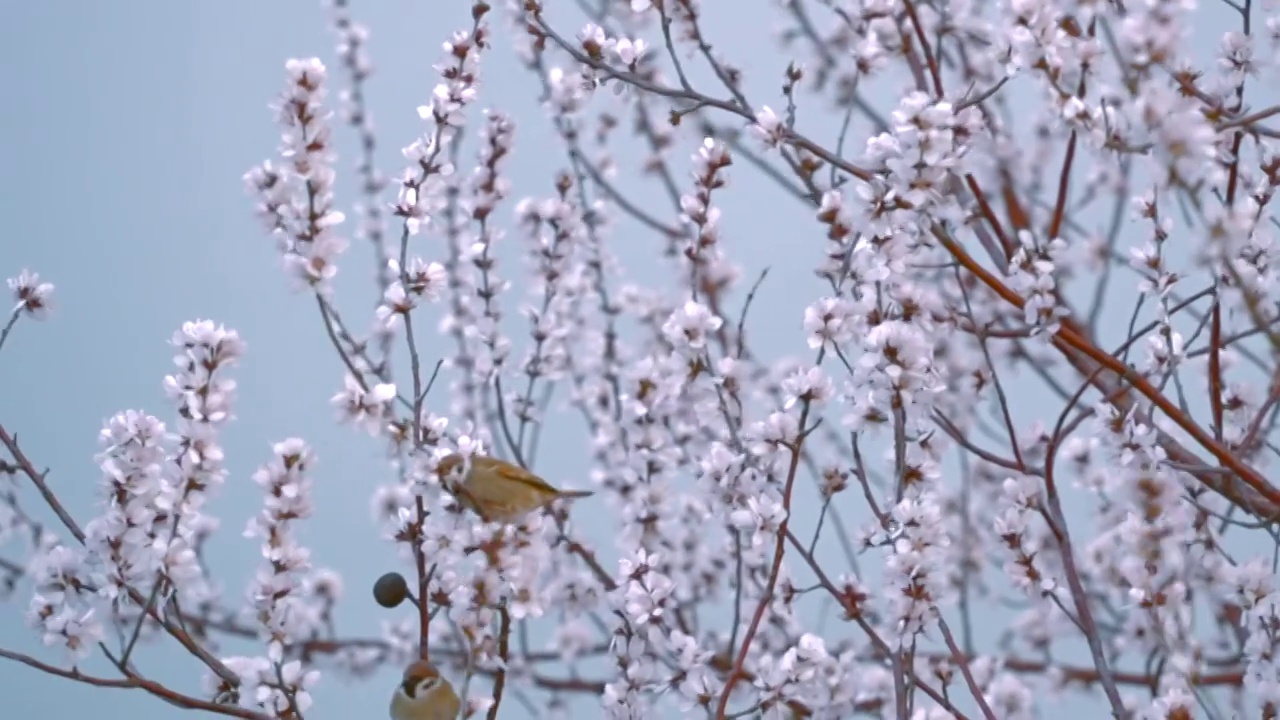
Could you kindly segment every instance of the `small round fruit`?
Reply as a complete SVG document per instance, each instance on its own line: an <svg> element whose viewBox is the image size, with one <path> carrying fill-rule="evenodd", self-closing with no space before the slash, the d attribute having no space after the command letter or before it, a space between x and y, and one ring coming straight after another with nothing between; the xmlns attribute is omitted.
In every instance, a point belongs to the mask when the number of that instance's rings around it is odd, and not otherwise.
<svg viewBox="0 0 1280 720"><path fill-rule="evenodd" d="M408 598L409 590L405 578L399 572L390 572L383 575L374 583L373 594L377 603L386 608L395 608Z"/></svg>

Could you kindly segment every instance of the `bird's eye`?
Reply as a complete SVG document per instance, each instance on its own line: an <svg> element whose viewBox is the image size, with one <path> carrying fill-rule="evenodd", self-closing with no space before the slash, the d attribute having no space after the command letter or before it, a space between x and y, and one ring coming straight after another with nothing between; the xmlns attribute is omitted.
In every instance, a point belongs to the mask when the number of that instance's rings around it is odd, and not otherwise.
<svg viewBox="0 0 1280 720"><path fill-rule="evenodd" d="M419 682L419 695L429 691L439 684L439 678L433 678L425 678Z"/></svg>

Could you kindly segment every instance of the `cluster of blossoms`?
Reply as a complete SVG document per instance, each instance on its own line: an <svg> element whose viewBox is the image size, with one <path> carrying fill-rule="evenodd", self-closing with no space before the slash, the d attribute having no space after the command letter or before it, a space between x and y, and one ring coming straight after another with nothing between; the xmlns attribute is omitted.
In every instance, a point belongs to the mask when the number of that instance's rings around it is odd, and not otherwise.
<svg viewBox="0 0 1280 720"><path fill-rule="evenodd" d="M234 657L223 660L240 678L240 688L224 686L215 675L206 676L206 687L215 688L214 695L226 695L246 706L261 708L277 718L303 714L313 703L308 689L320 679L318 670L305 670L299 660L284 661L285 648L319 635L341 591L341 584L332 574L311 572L310 551L299 544L292 534L293 523L311 516L311 481L307 474L316 460L310 448L300 439L292 438L273 445L273 459L254 473L253 480L266 495L262 511L248 523L244 536L262 539L261 553L266 563L258 570L249 589L247 611L267 645L267 657Z"/></svg>
<svg viewBox="0 0 1280 720"><path fill-rule="evenodd" d="M217 526L217 520L200 512L205 499L226 479L218 431L229 419L235 383L225 375L244 350L239 335L207 321L186 323L172 338L178 371L166 377L163 385L178 409L175 434L157 418L132 409L109 418L99 437L104 449L98 458L103 475L100 487L104 513L73 532L82 547L55 545L38 561L34 576L38 585L27 615L42 630L47 643L64 643L75 658L84 658L105 633L99 613L105 602L118 626L133 627L130 651L140 632L157 630L176 606L202 607L217 597L197 552Z"/></svg>
<svg viewBox="0 0 1280 720"><path fill-rule="evenodd" d="M259 199L257 212L276 239L287 272L302 284L326 293L337 270L337 260L348 247L347 239L336 233L336 227L345 220L344 214L334 208L333 187L336 175L333 163L331 112L323 105L327 92L327 70L317 58L305 60L292 60L287 64L288 86L275 105L277 118L284 130L279 151L281 165L265 162L245 175L245 182Z"/></svg>
<svg viewBox="0 0 1280 720"><path fill-rule="evenodd" d="M189 323L174 337L178 370L164 381L178 414L172 428L136 410L114 416L102 432L103 512L81 529L55 505L75 544L31 520L6 493L0 529L32 538L30 623L79 662L123 627L116 669L139 681L128 660L138 638L173 637L209 669L198 697L151 689L171 702L255 720L313 715L320 666L354 676L430 658L463 698L464 716L504 717L517 702L543 717L969 718L1030 720L1078 703L1080 714L1156 720L1273 716L1280 705L1280 586L1270 559L1280 491L1266 476L1280 404L1274 193L1280 185L1279 109L1246 103L1257 77L1280 70L1278 6L1223 3L1241 18L1203 69L1186 52L1200 9L1179 0L1120 3L849 1L781 4L785 42L807 60L785 65L780 101L766 103L714 46L710 2L642 0L606 2L578 33L562 33L536 0L505 3L520 61L534 77L563 158L542 196L511 198L525 120L481 104L493 7L475 1L469 26L444 42L438 83L417 113L426 128L401 151L407 164L386 193L363 87L372 74L367 31L335 0L343 116L359 140L355 238L372 245L379 298L364 331L348 324L332 300L344 249L328 69L318 58L290 61L275 113L284 135L276 157L245 174L246 185L297 286L315 296L323 329L343 364L342 388L330 399L341 420L386 442L389 469L371 504L399 575L379 639L345 639L332 625L342 586L336 573L314 568L295 531L312 513L313 452L300 438L283 441L253 478L265 500L248 529L264 556L241 609L225 604L199 558L217 523L200 509L226 475L219 440L234 392L225 370L244 352L238 335L208 322ZM487 521L443 459L489 456L555 479L587 473L594 498L547 505L508 522ZM726 222L739 179L756 168L802 209L775 259L760 261ZM614 129L632 126L647 151L641 166L667 207L623 186ZM20 318L43 315L53 288L27 271L9 283L16 300L0 346ZM848 116L830 143L802 106L809 87ZM1 425L6 473L48 488ZM204 648L220 633L263 643L262 653L218 658ZM747 337L760 315L794 301L776 338ZM817 277L814 289L765 279L791 260ZM654 235L655 278L631 262L636 235ZM513 494L533 484L513 469L495 475ZM855 113L865 143L845 143Z"/></svg>

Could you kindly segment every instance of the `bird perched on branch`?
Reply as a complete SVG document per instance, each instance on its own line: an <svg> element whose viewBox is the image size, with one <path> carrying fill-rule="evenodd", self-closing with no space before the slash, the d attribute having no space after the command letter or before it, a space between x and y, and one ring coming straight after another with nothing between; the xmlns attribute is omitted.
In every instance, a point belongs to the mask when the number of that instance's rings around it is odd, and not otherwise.
<svg viewBox="0 0 1280 720"><path fill-rule="evenodd" d="M478 455L468 458L454 452L440 460L436 471L443 483L456 473L461 473L461 479L445 485L452 491L462 504L486 521L513 522L529 512L544 507L557 500L589 497L593 492L580 490L558 490L540 477L516 465L484 455Z"/></svg>
<svg viewBox="0 0 1280 720"><path fill-rule="evenodd" d="M416 660L405 669L402 682L395 690L390 706L390 717L394 720L455 720L463 704L449 681L442 676L434 665L424 660Z"/></svg>

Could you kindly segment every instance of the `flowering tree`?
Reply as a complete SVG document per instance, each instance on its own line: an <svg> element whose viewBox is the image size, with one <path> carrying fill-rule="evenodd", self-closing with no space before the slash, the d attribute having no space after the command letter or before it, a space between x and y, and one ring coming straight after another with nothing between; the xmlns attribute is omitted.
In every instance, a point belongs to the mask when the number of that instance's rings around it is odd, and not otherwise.
<svg viewBox="0 0 1280 720"><path fill-rule="evenodd" d="M1260 107L1250 91L1280 70L1280 4L1232 0L1039 1L795 0L775 4L793 62L779 67L780 97L748 97L741 71L712 47L713 28L694 0L609 0L567 8L531 0L472 5L472 24L448 37L420 137L404 147L405 168L389 183L375 167L364 28L335 0L339 71L316 59L290 60L275 111L284 136L276 156L245 175L259 215L347 373L333 402L344 420L387 442L389 467L374 499L389 548L376 599L391 608L381 639L351 640L332 622L340 578L314 565L292 530L311 513L308 444L285 438L253 477L265 499L248 532L262 544L262 564L242 605L223 596L201 557L217 526L204 507L227 477L218 435L230 418L242 338L211 321L188 322L174 335L169 420L129 410L101 430L101 516L73 518L9 426L0 425L0 536L12 535L0 572L10 589L29 582L28 623L68 658L38 658L0 648L0 656L85 684L139 689L177 706L248 719L326 717L309 695L323 672L359 675L429 657L466 698L465 717L568 717L576 695L592 718L1058 718L1069 708L1120 718L1280 718L1280 592L1275 574L1280 488L1266 477L1280 401L1273 197L1280 182L1280 105ZM436 470L445 454L485 454L534 470L544 422L572 415L585 423L595 498L530 514L514 523L481 522ZM734 173L763 173L782 202L804 205L814 224L795 230L795 251L817 274L810 289L777 288L735 263L735 239L721 236L717 205ZM548 190L513 203L503 161L519 149L515 118L481 104L484 60L502 12L503 41L517 44L563 149ZM381 294L372 317L348 320L334 302L345 228L374 254ZM203 684L171 687L144 676L131 660L142 643L176 643L208 668ZM611 148L625 122L646 149L642 172L671 197L666 205L639 202L621 188ZM801 292L807 306L786 338L752 335L752 307ZM8 281L17 302L0 338L47 309L54 287L27 271ZM335 116L359 141L353 224L340 211ZM1231 20L1212 63L1199 68L1184 47L1191 27L1208 15ZM665 271L645 278L615 259L623 238L660 253ZM615 547L586 541L580 515L609 512ZM801 116L836 113L845 129L832 138L812 133ZM228 657L215 651L226 638L260 641L258 654ZM117 674L90 677L76 665L93 653L107 658ZM430 340L422 318L434 302L444 307L440 341ZM33 520L32 503L52 509L56 527Z"/></svg>

